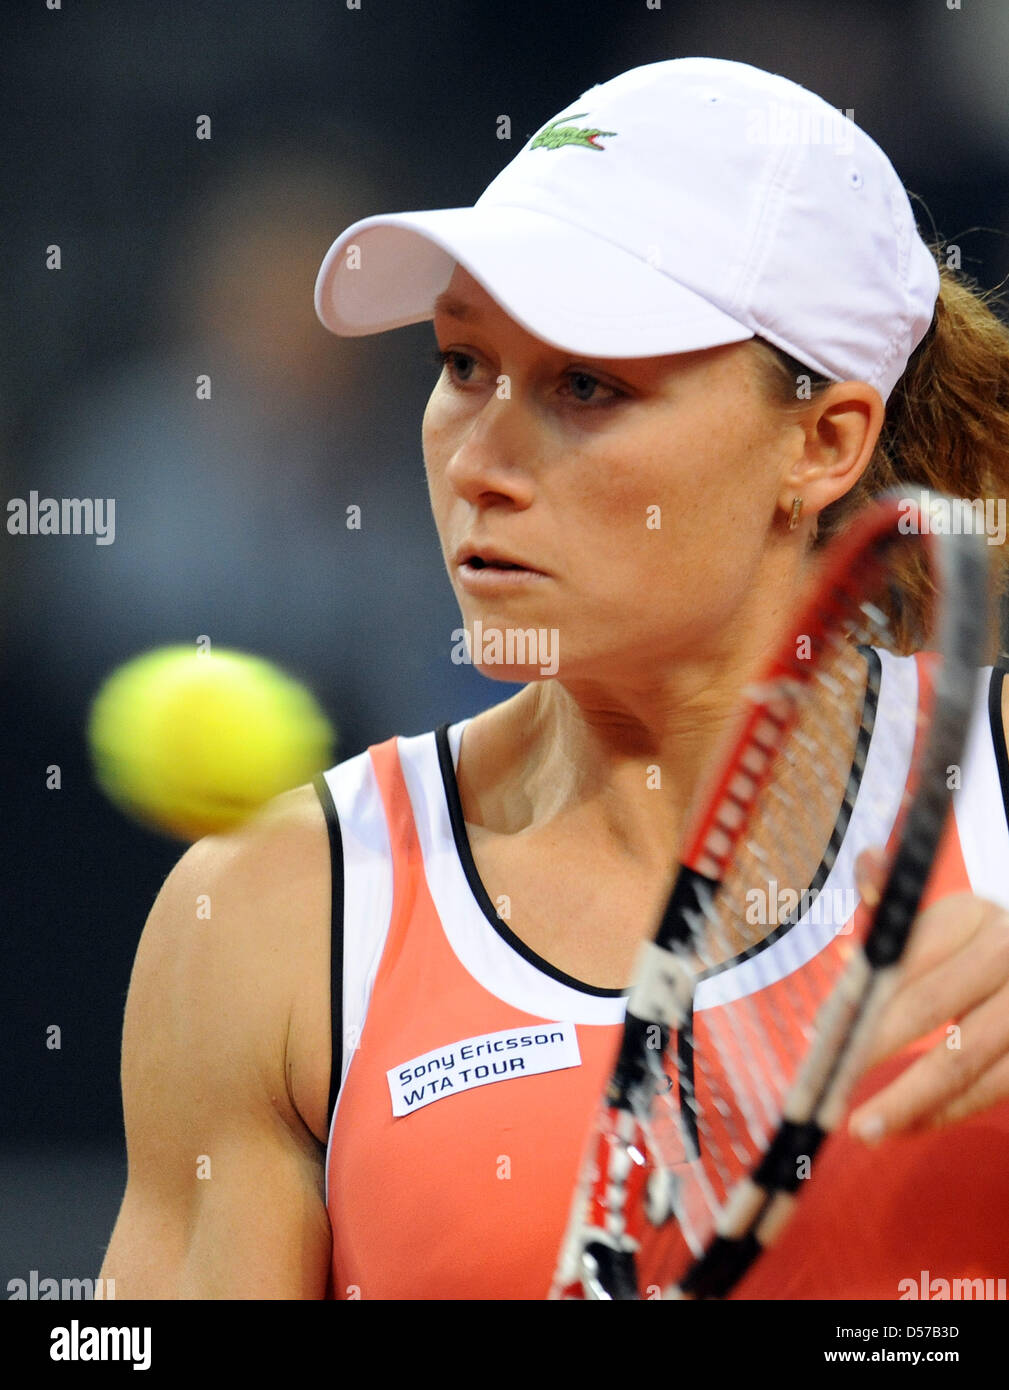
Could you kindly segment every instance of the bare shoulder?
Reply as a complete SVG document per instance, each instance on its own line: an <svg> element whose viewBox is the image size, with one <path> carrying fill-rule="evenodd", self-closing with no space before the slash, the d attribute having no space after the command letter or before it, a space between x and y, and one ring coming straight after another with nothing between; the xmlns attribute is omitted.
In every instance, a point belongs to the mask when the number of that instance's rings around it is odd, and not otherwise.
<svg viewBox="0 0 1009 1390"><path fill-rule="evenodd" d="M256 818L229 834L206 837L188 849L167 879L151 917L142 947L160 955L159 977L183 975L178 987L197 1005L207 1029L218 1024L231 1035L228 1052L234 1055L237 1029L246 1029L244 1045L268 1086L279 1113L296 1129L305 1128L324 1145L329 1077L329 974L331 875L328 828L315 788L306 784L274 800ZM227 989L227 1010L217 996L222 987Z"/></svg>
<svg viewBox="0 0 1009 1390"><path fill-rule="evenodd" d="M252 822L230 834L208 837L187 850L166 880L144 927L132 974L123 1029L122 1086L128 1157L128 1184L102 1273L117 1280L117 1296L146 1298L325 1297L330 1238L324 1191L324 1127L329 1065L328 1041L330 876L327 825L313 788L309 785L279 798Z"/></svg>

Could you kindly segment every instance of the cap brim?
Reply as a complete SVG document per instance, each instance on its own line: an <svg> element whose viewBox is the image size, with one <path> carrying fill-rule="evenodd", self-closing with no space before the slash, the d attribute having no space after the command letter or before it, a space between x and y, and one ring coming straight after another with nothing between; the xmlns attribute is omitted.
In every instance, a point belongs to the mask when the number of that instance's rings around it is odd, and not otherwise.
<svg viewBox="0 0 1009 1390"><path fill-rule="evenodd" d="M511 206L478 206L368 217L353 224L336 240L324 259L315 285L317 316L328 329L341 336L363 336L433 318L435 299L447 286L457 262L473 275L514 320L535 336L563 350L601 357L644 357L697 350L747 340L754 332L645 260L579 228L537 211Z"/></svg>

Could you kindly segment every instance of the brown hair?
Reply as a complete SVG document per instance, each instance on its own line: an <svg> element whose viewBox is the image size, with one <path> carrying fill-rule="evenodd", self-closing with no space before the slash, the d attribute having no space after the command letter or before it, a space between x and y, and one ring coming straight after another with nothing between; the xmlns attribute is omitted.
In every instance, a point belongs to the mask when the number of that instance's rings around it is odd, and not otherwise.
<svg viewBox="0 0 1009 1390"><path fill-rule="evenodd" d="M889 488L927 489L973 500L1004 499L1009 491L1009 330L993 311L994 293L984 293L940 263L940 290L933 321L887 401L884 423L868 466L852 490L820 513L816 547L844 527L851 515L875 495ZM924 557L912 547L889 611L898 650L904 654L927 646L930 634L933 591ZM796 383L800 374L809 378L812 397L832 382L759 338L754 341L772 398L784 405L796 404ZM992 626L989 661L1000 652L999 600L1009 589L1009 544L992 545Z"/></svg>

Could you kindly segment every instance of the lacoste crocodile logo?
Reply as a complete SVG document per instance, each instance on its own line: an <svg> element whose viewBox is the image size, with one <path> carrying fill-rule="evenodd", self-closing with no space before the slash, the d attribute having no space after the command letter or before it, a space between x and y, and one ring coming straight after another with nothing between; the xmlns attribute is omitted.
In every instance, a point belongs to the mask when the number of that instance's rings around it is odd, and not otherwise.
<svg viewBox="0 0 1009 1390"><path fill-rule="evenodd" d="M601 151L607 147L596 143L599 138L615 136L618 132L602 130L595 128L580 128L570 125L561 124L562 121L573 121L583 117L588 113L574 113L570 116L559 118L552 122L533 138L530 148L534 149L539 147L555 149L565 145L574 145Z"/></svg>

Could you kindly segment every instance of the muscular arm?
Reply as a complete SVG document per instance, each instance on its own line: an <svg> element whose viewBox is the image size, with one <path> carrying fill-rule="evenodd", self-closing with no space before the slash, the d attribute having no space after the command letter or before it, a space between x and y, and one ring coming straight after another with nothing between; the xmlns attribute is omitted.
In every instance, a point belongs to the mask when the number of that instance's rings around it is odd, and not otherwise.
<svg viewBox="0 0 1009 1390"><path fill-rule="evenodd" d="M314 1075L294 1075L292 1036L319 1036L306 1026L305 997L328 1004L327 975L306 990L305 973L318 967L322 925L328 928L329 878L325 825L310 787L281 798L264 818L239 832L202 841L188 850L167 880L146 924L135 961L124 1023L122 1077L128 1156L127 1189L101 1272L114 1281L117 1299L254 1298L315 1299L325 1296L331 1244L323 1184L324 1147L295 1106L292 1095L316 1094L328 1071L328 1051Z"/></svg>

